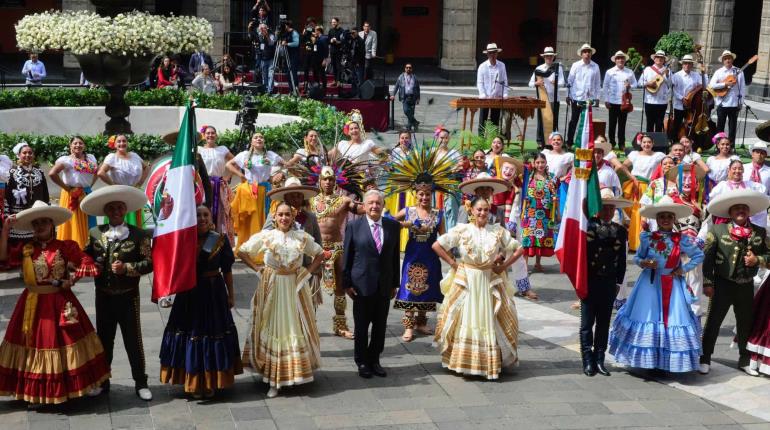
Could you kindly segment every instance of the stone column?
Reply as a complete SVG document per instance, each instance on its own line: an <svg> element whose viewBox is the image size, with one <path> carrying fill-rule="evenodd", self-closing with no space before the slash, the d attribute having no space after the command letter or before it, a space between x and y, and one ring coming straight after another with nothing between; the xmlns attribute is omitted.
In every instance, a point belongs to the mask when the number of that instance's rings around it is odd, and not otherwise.
<svg viewBox="0 0 770 430"><path fill-rule="evenodd" d="M759 58L756 71L753 76L752 80L752 84L748 86L748 95L750 98L766 102L770 101L770 0L763 0L762 15L760 28L758 54Z"/></svg>
<svg viewBox="0 0 770 430"><path fill-rule="evenodd" d="M559 0L557 19L557 45L555 48L564 62L565 72L568 72L570 65L579 58L575 52L585 43L591 44L593 12L593 0Z"/></svg>
<svg viewBox="0 0 770 430"><path fill-rule="evenodd" d="M478 0L443 0L443 22L440 67L451 77L463 77L463 81L470 79L468 72L476 71L477 66L476 59L477 55L476 48L476 35ZM472 80L475 82L475 75Z"/></svg>
<svg viewBox="0 0 770 430"><path fill-rule="evenodd" d="M704 46L701 51L709 67L710 74L715 68L722 67L719 58L724 49L730 49L732 33L733 13L735 0L671 0L671 6L669 32L684 31L691 35L695 43Z"/></svg>
<svg viewBox="0 0 770 430"><path fill-rule="evenodd" d="M210 53L215 62L220 59L224 51L224 33L230 31L230 0L197 0L197 16L208 20L212 25L214 37L213 46Z"/></svg>
<svg viewBox="0 0 770 430"><path fill-rule="evenodd" d="M357 22L357 0L323 0L323 25L326 32L330 27L330 22L333 17L338 17L341 22L341 26L346 29L349 29L353 26L359 26L362 24Z"/></svg>

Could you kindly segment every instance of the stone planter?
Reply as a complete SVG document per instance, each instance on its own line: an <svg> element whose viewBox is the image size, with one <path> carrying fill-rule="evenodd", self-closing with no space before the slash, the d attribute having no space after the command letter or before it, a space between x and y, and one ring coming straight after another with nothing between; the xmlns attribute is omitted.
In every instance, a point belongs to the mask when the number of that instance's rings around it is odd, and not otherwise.
<svg viewBox="0 0 770 430"><path fill-rule="evenodd" d="M105 108L105 113L110 119L105 125L104 135L110 135L128 133L132 133L130 124L127 119L131 109L126 102L124 96L128 86L140 84L146 80L149 74L150 65L155 56L151 55L139 57L105 54L93 54L75 55L81 67L85 78L92 83L103 86L110 93L110 98Z"/></svg>

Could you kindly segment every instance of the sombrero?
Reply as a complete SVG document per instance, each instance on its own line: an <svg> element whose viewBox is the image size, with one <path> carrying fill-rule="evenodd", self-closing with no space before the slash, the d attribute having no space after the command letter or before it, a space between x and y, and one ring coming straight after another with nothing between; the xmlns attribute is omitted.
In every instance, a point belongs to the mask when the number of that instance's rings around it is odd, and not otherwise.
<svg viewBox="0 0 770 430"><path fill-rule="evenodd" d="M165 134L162 136L162 140L166 143L171 146L175 146L176 144L179 133L178 131L174 131ZM203 135L201 134L196 132L197 135L196 142L203 140Z"/></svg>
<svg viewBox="0 0 770 430"><path fill-rule="evenodd" d="M629 200L622 198L616 197L612 189L607 187L601 189L601 197L603 205L611 205L618 209L621 208L630 207L633 203Z"/></svg>
<svg viewBox="0 0 770 430"><path fill-rule="evenodd" d="M72 214L68 209L57 206L52 206L42 201L38 200L34 202L31 208L20 211L16 216L16 221L14 228L19 230L32 231L32 223L34 220L47 218L53 220L54 227L66 222L71 218Z"/></svg>
<svg viewBox="0 0 770 430"><path fill-rule="evenodd" d="M741 189L721 194L710 201L707 208L710 214L720 217L726 218L730 218L729 210L732 206L740 204L748 205L750 214L756 214L766 210L770 204L770 200L765 194L758 191L747 189Z"/></svg>
<svg viewBox="0 0 770 430"><path fill-rule="evenodd" d="M277 188L269 192L267 195L271 200L283 201L286 194L293 193L301 193L306 201L307 200L317 195L319 192L317 188L302 185L299 179L295 177L289 177L286 181L283 187Z"/></svg>
<svg viewBox="0 0 770 430"><path fill-rule="evenodd" d="M701 180L705 177L706 173L704 169L700 165L696 164L686 163L688 164L681 164L683 175L689 175L692 168L694 167L697 180ZM666 174L666 178L670 181L677 182L679 173L679 166L675 166L669 170Z"/></svg>
<svg viewBox="0 0 770 430"><path fill-rule="evenodd" d="M766 142L770 142L770 119L756 126L755 131L756 134L759 139Z"/></svg>
<svg viewBox="0 0 770 430"><path fill-rule="evenodd" d="M603 142L599 143L594 142L594 149L602 149L604 152L605 156L611 152L612 151L612 147L610 143L605 140Z"/></svg>
<svg viewBox="0 0 770 430"><path fill-rule="evenodd" d="M87 214L93 216L107 216L104 212L104 207L107 203L118 201L123 202L126 206L127 212L134 212L144 207L148 201L146 195L140 189L125 185L111 185L94 191L83 199L80 205L81 210Z"/></svg>
<svg viewBox="0 0 770 430"><path fill-rule="evenodd" d="M459 186L460 191L465 194L474 195L477 188L484 187L491 187L493 190L493 194L504 192L510 189L510 185L505 181L501 179L492 178L488 173L480 173L474 179L463 182Z"/></svg>
<svg viewBox="0 0 770 430"><path fill-rule="evenodd" d="M647 205L641 208L639 212L642 217L654 220L659 213L673 213L676 219L684 218L692 214L692 208L686 205L674 202L674 201L670 196L666 195L661 198L657 204Z"/></svg>
<svg viewBox="0 0 770 430"><path fill-rule="evenodd" d="M499 162L500 166L506 162L511 164L515 167L517 174L523 173L524 169L524 164L522 161L515 158L506 154L502 154L504 155L499 156Z"/></svg>

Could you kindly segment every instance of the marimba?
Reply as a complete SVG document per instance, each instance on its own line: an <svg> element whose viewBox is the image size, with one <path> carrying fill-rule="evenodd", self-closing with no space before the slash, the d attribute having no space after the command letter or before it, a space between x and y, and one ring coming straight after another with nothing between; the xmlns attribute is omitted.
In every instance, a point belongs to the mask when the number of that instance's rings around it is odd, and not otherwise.
<svg viewBox="0 0 770 430"><path fill-rule="evenodd" d="M523 119L524 123L520 138L520 148L523 153L524 145L524 137L526 133L527 120L534 117L536 109L546 108L545 102L535 98L528 97L488 98L486 99L467 97L450 100L450 106L457 109L462 108L463 114L462 131L466 130L468 112L470 109L470 130L473 130L476 111L483 108L496 109L500 109L509 113L510 115L503 130L506 136L511 136L510 132L512 120L514 115ZM465 149L465 139L461 140L461 149ZM512 141L509 138L508 145Z"/></svg>

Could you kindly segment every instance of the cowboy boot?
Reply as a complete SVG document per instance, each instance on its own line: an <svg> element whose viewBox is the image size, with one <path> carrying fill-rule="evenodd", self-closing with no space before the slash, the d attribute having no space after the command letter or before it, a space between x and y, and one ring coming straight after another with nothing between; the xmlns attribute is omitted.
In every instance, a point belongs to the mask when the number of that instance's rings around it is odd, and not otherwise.
<svg viewBox="0 0 770 430"><path fill-rule="evenodd" d="M611 375L607 369L605 365L605 351L597 351L595 354L596 371L600 374L607 376Z"/></svg>
<svg viewBox="0 0 770 430"><path fill-rule="evenodd" d="M597 371L596 364L593 352L589 351L582 353L583 373L587 376L591 377L596 375Z"/></svg>

